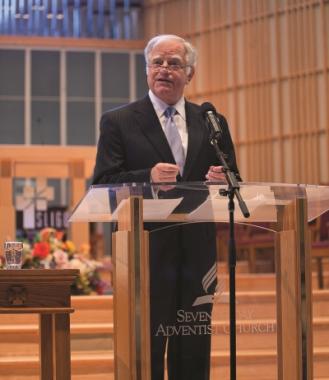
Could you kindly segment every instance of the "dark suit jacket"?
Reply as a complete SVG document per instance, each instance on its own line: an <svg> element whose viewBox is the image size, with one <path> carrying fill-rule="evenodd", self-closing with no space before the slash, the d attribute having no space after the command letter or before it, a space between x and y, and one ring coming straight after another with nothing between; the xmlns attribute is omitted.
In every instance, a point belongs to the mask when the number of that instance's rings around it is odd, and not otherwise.
<svg viewBox="0 0 329 380"><path fill-rule="evenodd" d="M153 106L148 96L142 99L123 107L105 113L101 119L100 134L93 183L96 184L142 182L150 182L150 172L152 167L159 162L175 163L173 156ZM203 181L210 165L218 165L219 163L213 148L209 142L209 133L201 113L201 107L193 103L186 101L186 117L188 133L188 148L183 177L177 179L183 181ZM232 170L238 173L233 145L225 118L219 114L223 132L219 146L227 157L228 164Z"/></svg>

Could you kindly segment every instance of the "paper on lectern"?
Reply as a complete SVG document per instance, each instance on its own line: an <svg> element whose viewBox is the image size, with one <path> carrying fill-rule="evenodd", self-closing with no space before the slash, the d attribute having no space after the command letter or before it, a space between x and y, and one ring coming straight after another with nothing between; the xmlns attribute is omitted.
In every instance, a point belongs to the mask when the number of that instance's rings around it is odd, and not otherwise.
<svg viewBox="0 0 329 380"><path fill-rule="evenodd" d="M167 219L174 210L181 202L183 198L167 199L143 199L143 221L159 221ZM116 209L112 214L112 220L117 220L119 211L125 206L128 201L129 200L125 199L120 202Z"/></svg>
<svg viewBox="0 0 329 380"><path fill-rule="evenodd" d="M274 194L270 187L259 186L259 192L256 185L251 188L249 187L242 187L240 190L241 195L245 202L250 213L250 218L245 218L241 212L241 211L236 201L235 204L235 221L239 222L262 221L273 222L277 221L277 210L276 206L280 205L284 205L290 202L289 200L280 200L276 199ZM228 197L220 195L219 188L212 187L208 199L195 210L188 215L188 221L198 220L222 222L226 222L229 220L228 201Z"/></svg>

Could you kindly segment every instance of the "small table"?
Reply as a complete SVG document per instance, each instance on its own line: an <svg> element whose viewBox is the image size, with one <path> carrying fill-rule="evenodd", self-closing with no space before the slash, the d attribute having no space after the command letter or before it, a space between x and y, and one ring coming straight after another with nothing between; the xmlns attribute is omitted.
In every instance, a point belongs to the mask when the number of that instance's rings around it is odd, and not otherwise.
<svg viewBox="0 0 329 380"><path fill-rule="evenodd" d="M40 348L40 380L71 380L70 338L70 313L75 312L71 307L71 297L70 288L74 280L79 275L79 270L71 269L56 270L40 269L24 269L20 270L0 270L0 313L13 314L39 314Z"/></svg>

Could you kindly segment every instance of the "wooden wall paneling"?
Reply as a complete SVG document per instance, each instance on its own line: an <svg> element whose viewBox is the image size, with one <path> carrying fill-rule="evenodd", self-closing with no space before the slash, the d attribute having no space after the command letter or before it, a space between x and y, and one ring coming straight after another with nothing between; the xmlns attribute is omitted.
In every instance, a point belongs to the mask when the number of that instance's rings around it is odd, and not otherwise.
<svg viewBox="0 0 329 380"><path fill-rule="evenodd" d="M283 150L283 95L282 72L282 57L281 59L282 49L281 43L282 35L282 31L280 27L281 23L282 16L279 14L278 9L279 5L276 2L276 7L274 15L274 27L275 39L274 44L272 48L276 50L275 70L273 73L273 77L275 81L277 88L278 102L277 109L273 110L276 114L277 126L277 136L278 138L276 147L277 155L276 154L277 159L274 162L276 174L277 174L274 179L276 181L283 180L284 176L284 169Z"/></svg>
<svg viewBox="0 0 329 380"><path fill-rule="evenodd" d="M255 103L257 103L255 99L256 97L256 91L255 86L250 86L250 95L249 106L250 111L249 118L248 137L248 141L250 149L248 167L250 167L250 175L248 172L248 180L253 180L258 177L258 165L259 159L258 138L257 134L258 118L258 114L255 110ZM251 145L251 140L253 142Z"/></svg>
<svg viewBox="0 0 329 380"><path fill-rule="evenodd" d="M196 20L196 10L194 4L194 0L184 0L184 5L181 16L182 18L186 18L187 22L187 28L183 31L183 35L187 36L190 41L192 41L196 30L195 26Z"/></svg>
<svg viewBox="0 0 329 380"><path fill-rule="evenodd" d="M329 123L327 107L329 86L328 81L328 34L329 4L328 0L300 0L296 1L280 0L275 1L263 0L248 1L208 0L201 2L194 0L182 0L183 6L179 12L176 0L159 0L152 3L151 8L166 12L165 5L176 4L176 10L184 19L185 27L180 29L182 33L198 46L204 56L198 69L199 80L192 81L188 91L188 96L197 102L210 101L231 119L238 159L243 150L244 161L243 166L247 172L242 174L246 180L270 180L293 182L318 182L324 178L329 178L328 170L323 167L328 164L321 158L324 149L328 157L329 145L328 133ZM275 154L276 160L267 160ZM175 20L168 14L168 20Z"/></svg>
<svg viewBox="0 0 329 380"><path fill-rule="evenodd" d="M248 138L248 132L247 128L249 117L249 103L248 92L250 92L248 88L244 88L240 83L236 83L236 87L232 87L232 91L238 95L234 98L237 102L236 108L239 109L239 113L236 119L238 123L236 127L238 140L237 143L237 157L242 160L240 169L241 175L243 172L243 178L246 182L249 178L248 173L249 175L250 159L248 152L247 142ZM242 30L242 24L240 24L242 43L241 42L242 56L244 57L244 61L242 62L243 68L242 72L243 72L244 81L249 82L249 66L250 58L248 49L250 29L247 22ZM235 4L232 11L232 16L234 14L234 19L232 18L236 22L241 19L241 15L239 14L237 5ZM242 12L241 8L239 12Z"/></svg>
<svg viewBox="0 0 329 380"><path fill-rule="evenodd" d="M245 165L245 169L243 173L243 177L245 181L249 181L251 180L250 176L251 166L251 155L252 149L250 149L249 138L250 133L250 129L252 126L251 122L250 124L251 114L251 108L250 110L251 104L251 94L252 88L250 87L245 90L241 90L241 94L242 92L245 96L245 129L244 136L245 156L246 160Z"/></svg>
<svg viewBox="0 0 329 380"><path fill-rule="evenodd" d="M197 50L199 53L199 59L197 81L197 93L203 93L207 91L210 87L211 75L209 68L210 55L209 36L201 34L197 38Z"/></svg>
<svg viewBox="0 0 329 380"><path fill-rule="evenodd" d="M263 166L264 180L269 181L273 178L273 147L271 143L272 128L271 127L271 101L270 86L268 83L265 87L265 97L264 118L264 122L263 120L265 130L264 153L264 158Z"/></svg>
<svg viewBox="0 0 329 380"><path fill-rule="evenodd" d="M304 73L310 68L310 46L309 42L310 38L309 29L309 23L305 8L302 8L299 13L298 24L298 32L301 37L300 54L299 58L301 62L300 73L301 71L300 77L301 87L299 93L299 99L298 104L300 104L299 121L298 126L300 130L301 138L301 142L299 145L299 154L301 158L301 181L306 183L305 179L311 175L310 165L312 162L312 157L313 153L310 149L309 138L307 138L309 131L310 125L308 124L310 112L310 92L308 76ZM308 33L304 33L307 28Z"/></svg>
<svg viewBox="0 0 329 380"><path fill-rule="evenodd" d="M235 143L236 147L236 153L238 162L240 162L240 157L239 146L242 136L245 136L246 132L245 111L245 99L242 95L241 86L239 86L239 83L234 83L234 88L232 85L232 99L233 103L232 107L232 111L234 114L231 118L232 123L231 128L233 131L232 137ZM240 38L239 48L244 59L240 64L240 71L243 78L246 78L245 65L243 64L246 59L245 36L241 29L239 40ZM225 33L229 32L226 28ZM236 128L239 124L240 128Z"/></svg>
<svg viewBox="0 0 329 380"><path fill-rule="evenodd" d="M314 22L315 22L315 8L311 8L309 12L307 13L308 21L309 36L308 43L309 44L308 49L311 53L309 59L309 64L311 68L312 72L310 76L308 76L309 98L309 112L307 122L307 124L311 133L311 141L310 150L312 153L312 160L310 168L310 183L320 183L319 160L320 142L318 116L318 112L316 112L317 106L315 101L317 90L317 82L316 78L317 64L316 53L317 45Z"/></svg>
<svg viewBox="0 0 329 380"><path fill-rule="evenodd" d="M295 133L296 117L295 107L296 89L296 80L290 74L295 71L296 51L296 42L294 37L295 25L295 18L293 13L290 13L287 15L288 19L288 46L289 62L288 83L291 88L290 95L290 106L288 110L291 114L290 121L291 121L290 130L291 130L289 138L292 140L292 144L293 154L292 156L297 158L295 155L295 144L294 137ZM296 162L291 162L292 169L292 173L296 173ZM288 177L285 181L293 182L293 179Z"/></svg>
<svg viewBox="0 0 329 380"><path fill-rule="evenodd" d="M216 30L219 23L220 25L222 22L223 13L221 11L221 2L219 1L209 0L209 26L214 30Z"/></svg>
<svg viewBox="0 0 329 380"><path fill-rule="evenodd" d="M306 158L308 155L307 146L305 137L306 131L306 121L308 112L307 105L308 96L307 91L307 78L302 74L296 78L297 83L296 98L296 135L297 139L296 150L296 156L300 159L297 160L298 170L299 174L297 178L300 178L300 182L304 182L304 178L303 178L308 171L308 162L309 162Z"/></svg>
<svg viewBox="0 0 329 380"><path fill-rule="evenodd" d="M282 132L281 118L280 95L280 89L281 91L280 81L275 79L270 83L271 93L270 107L271 111L271 143L273 155L272 158L272 176L271 180L275 182L279 182L281 178L282 174L282 159L281 161L282 153L282 147L281 140Z"/></svg>
<svg viewBox="0 0 329 380"><path fill-rule="evenodd" d="M236 81L234 89L232 87L233 95L233 100L235 104L235 114L233 119L234 121L232 128L234 128L234 139L236 146L238 163L240 161L241 155L241 150L240 146L241 142L245 142L247 135L247 126L246 101L245 92L241 83ZM248 74L246 61L248 61L247 39L248 37L247 30L248 24L239 24L239 48L241 56L239 71L239 77L241 81L248 82ZM247 180L247 175L246 171L248 166L248 162L243 161L245 165L245 170L240 169L241 173L245 173L244 179ZM237 22L238 18L237 7L235 7L234 12L234 18Z"/></svg>
<svg viewBox="0 0 329 380"><path fill-rule="evenodd" d="M179 3L180 10L179 12L179 16L180 18L179 23L181 27L181 31L180 35L186 35L184 36L190 35L191 21L192 23L191 13L191 9L190 0L180 0Z"/></svg>
<svg viewBox="0 0 329 380"><path fill-rule="evenodd" d="M160 32L160 26L158 25L158 21L156 17L159 12L159 7L158 5L156 9L153 4L152 6L152 1L148 0L145 0L143 8L144 12L144 30L145 38L147 39L154 34L155 34L155 31Z"/></svg>
<svg viewBox="0 0 329 380"><path fill-rule="evenodd" d="M312 161L310 169L311 174L309 182L314 183L320 183L321 181L320 167L321 161L320 163L321 158L320 153L321 149L320 144L320 131L319 114L318 116L316 97L318 92L317 85L316 75L315 74L309 79L310 91L310 112L309 116L308 123L311 133L311 145L310 150L312 153Z"/></svg>
<svg viewBox="0 0 329 380"><path fill-rule="evenodd" d="M251 39L251 24L247 22L244 24L243 35L243 47L244 65L243 69L244 77L244 81L248 86L238 86L238 88L232 90L239 93L240 95L237 100L239 109L242 110L242 117L240 118L240 122L237 128L239 130L238 134L240 137L239 142L242 147L237 149L244 158L243 161L244 166L240 169L244 180L246 181L251 179L249 172L252 171L250 150L249 145L250 129L254 127L251 123L251 115L250 100L251 88L249 84L251 83L251 63L252 61L249 48Z"/></svg>
<svg viewBox="0 0 329 380"><path fill-rule="evenodd" d="M251 130L253 134L249 137L249 141L255 141L255 155L253 155L253 167L254 169L253 180L260 177L260 163L261 159L260 152L260 108L261 108L259 92L259 87L257 81L261 57L259 55L259 50L256 41L259 36L258 25L257 19L255 22L251 22L252 41L251 42L252 49L251 54L252 58L251 65L252 70L251 71L252 98L251 100L252 120L254 124ZM248 12L252 12L251 2L249 7Z"/></svg>
<svg viewBox="0 0 329 380"><path fill-rule="evenodd" d="M0 158L0 236L1 242L13 240L15 240L16 235L15 233L16 215L13 201L12 197L13 191L13 161L8 157Z"/></svg>
<svg viewBox="0 0 329 380"><path fill-rule="evenodd" d="M232 29L226 28L221 28L217 33L220 43L221 48L218 53L218 57L221 61L222 70L220 73L220 80L214 89L214 92L218 92L222 90L223 94L226 90L233 89L234 83L234 74L235 66L234 61L237 57L235 56L233 40L234 38L234 33Z"/></svg>
<svg viewBox="0 0 329 380"><path fill-rule="evenodd" d="M250 2L243 2L242 9L243 14L242 12L244 18L249 18L252 10L251 11L252 5L252 1L248 1Z"/></svg>
<svg viewBox="0 0 329 380"><path fill-rule="evenodd" d="M86 191L86 179L84 175L85 169L83 160L73 160L69 165L70 173L69 177L70 177L71 186L70 203L69 207L72 210L84 196ZM86 243L86 236L89 242L89 223L79 223L75 222L70 224L70 231L72 239L77 247L81 247L82 245Z"/></svg>
<svg viewBox="0 0 329 380"><path fill-rule="evenodd" d="M320 150L320 135L321 134L317 133L316 134L312 134L312 138L310 140L311 144L310 149L313 154L312 155L313 158L310 170L312 175L310 176L311 178L309 181L307 177L307 182L315 184L317 184L321 183L320 174L320 164L321 166L320 160L321 158L319 154Z"/></svg>
<svg viewBox="0 0 329 380"><path fill-rule="evenodd" d="M231 66L226 75L227 78L225 82L223 82L223 95L225 98L225 88L227 88L229 101L228 108L228 115L231 133L233 139L237 147L240 142L239 128L240 118L240 108L243 107L243 101L239 105L239 90L238 79L234 76L239 74L239 77L245 77L245 64L244 66L245 58L245 53L244 44L245 42L243 34L241 32L241 25L237 31L237 47L239 50L241 58L236 63L237 67ZM222 55L225 55L225 51L224 49L228 50L228 43L225 43L225 37L222 41L223 47L223 51ZM234 14L231 10L231 18L232 20L237 18L236 9L234 9ZM223 31L222 36L224 37L231 31L226 27ZM239 163L239 149L237 148L236 153L238 161ZM230 54L231 60L233 57L233 53ZM241 124L240 128L244 128Z"/></svg>
<svg viewBox="0 0 329 380"><path fill-rule="evenodd" d="M257 162L258 168L258 176L260 176L263 171L265 162L264 151L264 142L265 126L263 122L264 114L264 88L258 83L256 86L256 92L257 96L256 101L258 105L258 111L257 109L258 117L258 121L257 132L258 138L259 154ZM260 55L260 53L259 55L260 49L258 49L258 56ZM256 108L256 103L255 105L255 110Z"/></svg>
<svg viewBox="0 0 329 380"><path fill-rule="evenodd" d="M209 34L209 30L213 30L213 25L210 24L210 18L209 14L210 6L210 0L206 0L202 2L198 1L200 23L199 33L205 35L205 36Z"/></svg>
<svg viewBox="0 0 329 380"><path fill-rule="evenodd" d="M227 69L223 79L221 95L223 99L227 98L229 102L226 108L226 114L229 124L232 137L237 146L240 140L237 124L240 118L239 117L240 111L239 106L243 106L243 104L238 104L240 83L245 79L245 41L243 33L243 26L238 21L237 7L232 5L232 3L229 4L222 2L222 15L221 22L224 27L221 34L222 36L222 44L223 48L222 52L222 56L227 56ZM240 162L239 148L236 148L237 161ZM228 23L235 26L231 28L227 27ZM240 165L240 171L242 174L242 169ZM244 180L246 180L246 176L245 174ZM227 52L225 55L225 48ZM228 93L228 96L224 93Z"/></svg>
<svg viewBox="0 0 329 380"><path fill-rule="evenodd" d="M295 183L296 178L300 178L299 167L300 158L297 154L297 145L298 143L297 139L297 135L298 134L294 133L290 136L289 140L291 141L291 152L289 152L290 170L290 172L286 182L291 183ZM302 182L301 179L300 182Z"/></svg>
<svg viewBox="0 0 329 380"><path fill-rule="evenodd" d="M263 39L260 19L258 19L253 22L254 28L253 47L254 45L254 64L253 77L254 95L254 100L253 104L254 114L257 115L255 127L255 133L253 138L255 138L257 142L257 148L258 154L256 162L257 168L257 178L259 178L262 172L262 167L264 160L262 145L263 143L264 129L263 120L264 106L264 102L263 89L261 85L263 78L264 73L263 72L264 67L263 65L264 61L261 47L263 43L262 39ZM258 38L259 43L256 42Z"/></svg>
<svg viewBox="0 0 329 380"><path fill-rule="evenodd" d="M152 35L160 33L162 29L162 26L160 22L161 9L153 7L147 7L147 4L145 4L145 13L146 17L145 28L145 32L146 36L152 36ZM154 32L157 31L157 33Z"/></svg>
<svg viewBox="0 0 329 380"><path fill-rule="evenodd" d="M274 140L273 125L273 119L272 115L273 111L272 92L272 84L268 82L267 89L267 101L266 118L267 132L268 130L267 137L267 159L266 161L269 168L268 173L266 180L269 181L274 181L274 164L273 157L274 153L273 144Z"/></svg>
<svg viewBox="0 0 329 380"><path fill-rule="evenodd" d="M238 151L239 152L242 147L246 145L246 133L247 115L246 92L247 91L241 91L243 90L239 89L233 93L236 95L236 102L237 116L235 120L236 122L236 135L235 144L237 145Z"/></svg>
<svg viewBox="0 0 329 380"><path fill-rule="evenodd" d="M152 31L152 35L163 33L164 33L165 30L168 34L173 32L169 29L167 29L168 25L166 24L166 15L170 15L170 17L167 17L169 19L171 16L169 12L168 11L168 5L164 2L159 4L159 9L154 8L153 15L157 20L157 24L153 26L155 26L155 31ZM158 32L154 32L158 30L160 31Z"/></svg>
<svg viewBox="0 0 329 380"><path fill-rule="evenodd" d="M291 137L293 141L293 147L292 164L293 172L292 170L293 177L288 178L288 182L294 182L295 178L299 178L300 174L299 167L299 160L297 139L298 121L298 109L297 107L299 94L299 90L298 75L296 75L298 68L298 40L296 40L296 32L297 28L296 11L292 11L290 15L290 22L289 45L291 53L290 58L290 62L291 66L288 75L291 80L292 88L293 90L291 94L292 110Z"/></svg>
<svg viewBox="0 0 329 380"><path fill-rule="evenodd" d="M284 181L286 181L286 179L291 171L291 139L288 139L286 138L282 140L282 155L284 162L284 169L285 169L284 173L285 177Z"/></svg>
<svg viewBox="0 0 329 380"><path fill-rule="evenodd" d="M260 131L262 152L261 153L260 172L265 174L264 179L266 181L267 173L267 166L269 169L271 161L267 162L267 137L268 133L267 112L268 112L267 105L267 90L268 66L267 60L268 52L268 47L266 43L266 36L267 32L266 27L264 23L264 19L260 18L258 23L259 25L259 31L261 38L261 44L259 44L260 68L261 73L259 85L260 95L260 101L262 105L260 109ZM261 4L258 4L258 12L260 12Z"/></svg>
<svg viewBox="0 0 329 380"><path fill-rule="evenodd" d="M314 180L314 183L321 183L321 131L320 112L328 107L323 107L323 105L327 103L322 101L326 97L325 93L323 98L319 96L320 91L318 78L322 71L318 71L320 72L314 74L312 79L313 91L312 99L313 105L312 107L313 111L311 118L311 122L312 122L316 125L312 126L318 131L315 144L316 146L314 152L315 152L316 160L315 164L317 172L316 177ZM314 50L314 65L315 69L322 66L322 62L319 62L319 58L321 55L324 56L321 43L319 43L320 41L323 43L325 36L320 34L317 25L318 21L321 25L321 20L319 20L319 16L321 13L321 6L319 5L317 9L313 11L312 18L312 23Z"/></svg>
<svg viewBox="0 0 329 380"><path fill-rule="evenodd" d="M178 26L180 23L177 25L176 9L175 4L176 6L176 1L172 0L167 2L163 4L161 15L162 17L162 21L163 29L169 31L169 33L175 34L179 34L181 31ZM170 17L166 17L166 13L170 15Z"/></svg>
<svg viewBox="0 0 329 380"><path fill-rule="evenodd" d="M282 132L280 142L281 140L282 152L282 181L287 181L287 164L289 164L285 156L285 144L288 139L288 137L291 132L291 114L290 110L291 102L291 98L290 94L291 92L291 88L290 83L286 77L280 81L281 87L281 107L282 122L281 126Z"/></svg>
<svg viewBox="0 0 329 380"><path fill-rule="evenodd" d="M188 0L188 4L190 19L190 28L188 32L190 37L190 38L194 39L193 38L196 34L198 30L197 28L198 26L198 20L199 20L195 3L195 0Z"/></svg>
<svg viewBox="0 0 329 380"><path fill-rule="evenodd" d="M291 167L292 163L290 157L290 153L287 158L286 153L287 141L286 140L291 132L292 128L291 101L292 94L292 90L291 81L288 75L289 71L291 57L290 59L290 53L289 34L290 15L286 13L282 13L280 16L280 29L282 30L281 37L281 46L282 50L281 59L282 74L281 78L283 92L282 93L283 97L282 108L284 117L283 119L282 128L283 132L282 139L283 148L282 152L283 162L282 161L283 169L283 181L288 181L288 175L291 171ZM287 142L289 143L291 147L290 141Z"/></svg>
<svg viewBox="0 0 329 380"><path fill-rule="evenodd" d="M164 4L163 7L162 17L163 19L163 24L164 30L169 30L170 33L175 34L182 34L181 21L181 16L179 13L179 9L177 0L175 1L170 1ZM170 17L166 17L166 13L170 15Z"/></svg>
<svg viewBox="0 0 329 380"><path fill-rule="evenodd" d="M329 29L328 25L329 15L329 1L321 1L321 14L322 28L321 28L323 39L323 45L318 48L323 48L323 61L321 65L323 71L324 83L325 87L324 94L322 102L324 105L323 109L325 113L325 126L326 139L325 150L327 154L327 160L323 160L323 157L321 157L323 165L325 165L325 170L323 170L324 174L322 178L323 182L329 182L328 154L329 150L329 112L328 108L329 100L329 35L328 37Z"/></svg>
<svg viewBox="0 0 329 380"><path fill-rule="evenodd" d="M203 95L202 88L202 82L205 75L205 73L201 71L205 69L204 65L204 61L201 57L201 54L198 54L197 73L197 74L193 81L194 87L194 92L195 96L199 97ZM199 53L200 45L200 36L198 33L194 36L193 43Z"/></svg>
<svg viewBox="0 0 329 380"><path fill-rule="evenodd" d="M270 120L269 93L269 85L270 69L269 60L270 54L269 47L270 49L269 36L269 24L266 18L261 16L259 23L260 32L262 37L262 43L260 49L260 54L262 58L262 80L260 84L260 88L262 89L262 97L263 105L262 110L261 125L263 140L262 146L263 152L262 168L261 171L265 174L264 180L267 180L272 170L272 160L267 160L271 154L271 148L268 143L271 132ZM264 13L264 5L261 1L258 5L258 12L262 14Z"/></svg>
<svg viewBox="0 0 329 380"><path fill-rule="evenodd" d="M209 92L212 93L216 90L215 89L223 84L223 78L224 74L223 72L226 65L222 63L224 62L223 58L220 53L222 48L222 44L223 40L221 36L221 31L216 30L212 30L209 34L209 48L211 52L208 57L209 61L208 62L210 75Z"/></svg>
<svg viewBox="0 0 329 380"><path fill-rule="evenodd" d="M309 60L308 64L313 72L311 76L307 77L308 87L307 95L308 93L309 111L307 116L306 125L311 135L309 140L309 150L311 153L311 162L309 168L309 176L306 177L310 183L320 183L320 170L319 172L320 164L319 159L320 143L318 115L316 100L315 102L317 91L317 76L316 72L317 68L317 53L316 55L317 44L315 30L315 26L316 8L311 8L309 12L304 12L307 19L307 26L304 33L310 37L306 40L308 44L307 49L311 53L306 55Z"/></svg>
<svg viewBox="0 0 329 380"><path fill-rule="evenodd" d="M189 28L186 32L191 43L196 47L196 40L195 19L195 14L194 1L192 0L186 0L185 5L186 3L186 12L185 17L188 17L189 21ZM198 59L197 63L196 74L192 81L190 82L188 87L187 90L187 96L194 102L197 96L197 77L199 74L200 68L199 64L199 60L200 58L198 53Z"/></svg>

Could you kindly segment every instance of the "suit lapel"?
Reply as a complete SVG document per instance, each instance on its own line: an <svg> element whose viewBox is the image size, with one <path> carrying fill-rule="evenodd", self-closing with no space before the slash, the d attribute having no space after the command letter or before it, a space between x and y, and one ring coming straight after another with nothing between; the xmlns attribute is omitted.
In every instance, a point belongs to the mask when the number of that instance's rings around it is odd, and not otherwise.
<svg viewBox="0 0 329 380"><path fill-rule="evenodd" d="M148 96L147 96L140 101L136 102L135 113L136 120L142 132L152 145L156 153L162 162L172 163L176 164L171 150L152 104ZM204 140L204 134L206 130L202 116L198 108L186 101L185 107L186 111L186 119L188 131L188 146L186 159L183 176L183 180L187 180L189 176Z"/></svg>
<svg viewBox="0 0 329 380"><path fill-rule="evenodd" d="M183 176L183 180L187 179L193 167L195 161L198 156L198 153L203 143L204 139L204 135L206 128L200 112L197 107L193 107L191 103L187 102L185 106L186 112L186 119L188 131L188 147L186 159Z"/></svg>
<svg viewBox="0 0 329 380"><path fill-rule="evenodd" d="M175 161L169 145L158 118L156 113L150 100L148 96L147 96L139 102L136 103L135 113L137 121L143 133L153 146L156 152L160 157L163 162L175 163Z"/></svg>

